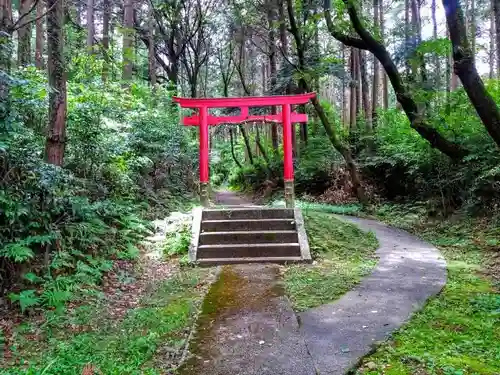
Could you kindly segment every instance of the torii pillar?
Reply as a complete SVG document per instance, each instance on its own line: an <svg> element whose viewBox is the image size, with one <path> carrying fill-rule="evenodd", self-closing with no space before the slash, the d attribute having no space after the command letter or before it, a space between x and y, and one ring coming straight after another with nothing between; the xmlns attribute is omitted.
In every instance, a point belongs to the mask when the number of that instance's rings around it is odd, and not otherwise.
<svg viewBox="0 0 500 375"><path fill-rule="evenodd" d="M209 178L209 133L208 129L210 125L227 124L236 124L247 121L279 122L283 124L284 177L284 186L286 207L294 208L294 179L292 133L292 124L306 122L308 119L306 114L292 112L292 104L306 104L316 93L308 93L307 94L280 96L258 97L218 98L180 98L176 97L172 99L184 108L198 109L198 115L184 117L183 124L189 126L199 126L199 145L200 200L202 205L208 208L210 191ZM273 115L249 116L249 107L262 107L264 106L275 106L281 108L281 113ZM240 115L234 116L210 116L208 112L209 108L240 108Z"/></svg>

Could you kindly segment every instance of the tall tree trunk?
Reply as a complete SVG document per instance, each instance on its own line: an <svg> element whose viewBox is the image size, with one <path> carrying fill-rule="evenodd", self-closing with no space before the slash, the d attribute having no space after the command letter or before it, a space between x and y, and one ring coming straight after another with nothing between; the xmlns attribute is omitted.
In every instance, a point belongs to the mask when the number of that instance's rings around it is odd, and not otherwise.
<svg viewBox="0 0 500 375"><path fill-rule="evenodd" d="M451 93L452 89L451 87L452 83L453 71L453 62L451 54L451 50L448 54L446 62L446 74L445 78L446 86L446 95L445 112L448 116L451 112Z"/></svg>
<svg viewBox="0 0 500 375"><path fill-rule="evenodd" d="M245 146L247 153L248 158L251 165L254 165L254 162L253 155L250 143L249 138L244 125L240 124L239 123L238 127L243 137Z"/></svg>
<svg viewBox="0 0 500 375"><path fill-rule="evenodd" d="M38 1L36 8L36 23L35 52L35 66L39 69L43 69L44 67L43 55L44 41L43 13L44 13L44 1Z"/></svg>
<svg viewBox="0 0 500 375"><path fill-rule="evenodd" d="M470 30L469 35L470 33L471 46L472 58L475 63L476 47L476 15L475 0L471 0L470 19Z"/></svg>
<svg viewBox="0 0 500 375"><path fill-rule="evenodd" d="M148 33L149 44L148 45L148 63L149 83L154 92L157 81L156 68L155 38L154 31L155 31L154 26L155 28L154 9L150 4L149 16Z"/></svg>
<svg viewBox="0 0 500 375"><path fill-rule="evenodd" d="M20 17L24 17L21 23L29 23L22 27L17 30L18 34L18 66L25 66L31 64L31 39L32 31L31 22L32 14L27 14L31 9L33 4L33 0L19 0L19 13Z"/></svg>
<svg viewBox="0 0 500 375"><path fill-rule="evenodd" d="M412 44L411 40L412 36L410 34L411 29L410 24L410 0L405 0L405 7L404 30L404 39L405 63L406 73L409 77L411 70L411 66L410 62L412 53L410 52L410 48Z"/></svg>
<svg viewBox="0 0 500 375"><path fill-rule="evenodd" d="M462 10L457 0L443 0L453 50L454 68L463 85L466 92L488 132L497 145L500 146L500 111L496 103L486 89L482 80L478 73L474 63L473 54L469 45Z"/></svg>
<svg viewBox="0 0 500 375"><path fill-rule="evenodd" d="M342 109L341 113L342 117L342 124L345 129L347 126L347 107L346 103L347 103L346 97L347 85L346 83L347 79L347 73L348 69L346 67L346 52L345 54L346 49L344 44L342 42L341 47L341 56L344 73L341 78L342 82Z"/></svg>
<svg viewBox="0 0 500 375"><path fill-rule="evenodd" d="M133 11L134 13L133 4L133 0L125 0L124 5L124 19L123 42L123 65L122 80L131 80L133 71L134 46Z"/></svg>
<svg viewBox="0 0 500 375"><path fill-rule="evenodd" d="M388 77L384 69L383 71L382 76L382 87L383 107L386 111L389 107L388 92ZM384 0L379 0L380 9L379 10L380 31L381 35L381 42L384 43L385 37L385 23L384 16L385 12L384 5ZM376 57L375 60L379 60Z"/></svg>
<svg viewBox="0 0 500 375"><path fill-rule="evenodd" d="M285 12L286 12L285 5L285 0L279 0L279 22L280 40L282 52L282 53L286 58L288 55L288 44L287 29L287 22ZM282 63L287 64L286 60Z"/></svg>
<svg viewBox="0 0 500 375"><path fill-rule="evenodd" d="M439 92L440 88L441 90L441 72L440 61L439 55L435 52L434 57L435 81L435 86ZM433 29L433 37L436 41L438 37L437 27L436 6L436 0L432 0L431 7L431 14Z"/></svg>
<svg viewBox="0 0 500 375"><path fill-rule="evenodd" d="M12 39L12 32L11 30L13 21L12 16L12 5L10 0L0 0L0 69L10 75L11 69ZM4 123L9 118L10 112L10 106L9 85L7 79L0 79L0 103L4 104L0 106L0 123Z"/></svg>
<svg viewBox="0 0 500 375"><path fill-rule="evenodd" d="M89 52L89 53L93 53L93 49L95 36L95 13L94 6L95 8L94 0L87 0L87 9L86 13L87 21L87 48Z"/></svg>
<svg viewBox="0 0 500 375"><path fill-rule="evenodd" d="M496 35L495 33L496 47L496 56L497 76L499 80L500 78L500 2L497 0L491 0L493 1L493 5L495 24L495 29Z"/></svg>
<svg viewBox="0 0 500 375"><path fill-rule="evenodd" d="M48 11L47 20L48 74L49 85L51 89L49 93L49 110L47 134L45 151L47 162L53 164L61 166L63 163L65 147L66 133L66 115L67 109L66 86L66 76L63 50L64 46L63 24L64 12L64 2L61 0L47 0L47 7Z"/></svg>
<svg viewBox="0 0 500 375"><path fill-rule="evenodd" d="M359 50L360 63L361 81L362 102L366 128L367 133L371 134L373 130L372 123L371 111L370 106L370 88L368 82L366 67L366 57L364 51Z"/></svg>
<svg viewBox="0 0 500 375"><path fill-rule="evenodd" d="M458 86L458 77L455 72L454 69L453 64L454 66L453 57L453 48L451 48L449 53L448 60L449 70L451 74L450 79L450 92L457 90ZM448 37L450 37L449 34L448 32ZM450 97L451 99L451 94Z"/></svg>
<svg viewBox="0 0 500 375"><path fill-rule="evenodd" d="M379 93L379 81L380 69L378 60L374 56L373 61L373 70L372 93L372 127L375 128L377 120L377 110L379 99L378 95ZM379 19L379 0L373 0L374 25L375 29L379 29L380 24Z"/></svg>
<svg viewBox="0 0 500 375"><path fill-rule="evenodd" d="M357 86L356 77L356 66L355 57L356 53L354 48L351 48L350 59L350 74L351 78L350 83L350 97L349 124L350 132L356 131L356 127L357 111L356 113L357 105L357 95L356 84Z"/></svg>
<svg viewBox="0 0 500 375"><path fill-rule="evenodd" d="M490 12L489 19L490 19L489 36L489 79L493 79L495 76L495 35L496 35L495 31L494 4L495 0L491 0L490 5Z"/></svg>
<svg viewBox="0 0 500 375"><path fill-rule="evenodd" d="M356 113L359 117L361 115L362 103L362 94L361 79L360 58L360 50L356 50L354 55L355 59L355 63L356 85Z"/></svg>
<svg viewBox="0 0 500 375"><path fill-rule="evenodd" d="M231 154L233 159L235 163L239 169L242 169L242 165L241 164L238 160L235 153L234 147L234 143L233 130L231 126L229 129L231 152Z"/></svg>
<svg viewBox="0 0 500 375"><path fill-rule="evenodd" d="M276 88L277 78L276 46L276 36L275 27L276 17L275 2L272 0L268 2L268 7L269 7L267 16L268 18L268 26L269 30L268 34L269 52L270 81L270 89L273 94ZM279 147L278 140L278 128L277 124L271 124L271 137L273 149L277 153ZM276 114L278 109L274 105L271 109L271 114Z"/></svg>
<svg viewBox="0 0 500 375"><path fill-rule="evenodd" d="M103 0L103 33L102 44L104 61L102 71L102 78L103 82L106 82L108 78L109 73L110 55L109 57L110 37L110 30L111 8L111 0Z"/></svg>

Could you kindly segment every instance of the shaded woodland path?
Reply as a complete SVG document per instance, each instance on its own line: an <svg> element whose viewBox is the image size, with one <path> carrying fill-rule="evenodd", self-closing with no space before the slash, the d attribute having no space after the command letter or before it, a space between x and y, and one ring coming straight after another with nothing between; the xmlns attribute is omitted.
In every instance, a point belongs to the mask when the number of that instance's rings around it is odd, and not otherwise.
<svg viewBox="0 0 500 375"><path fill-rule="evenodd" d="M372 230L381 243L377 253L380 259L372 274L361 281L360 285L333 303L309 310L296 316L285 294L279 271L279 266L258 264L223 266L218 279L211 287L205 299L198 323L197 332L190 345L191 358L177 371L181 375L209 374L214 375L287 375L343 374L357 364L361 358L372 350L375 343L386 338L409 319L412 313L421 308L427 299L439 292L446 282L446 265L436 248L403 231L398 230L372 220L341 217L355 223L365 230ZM220 205L248 205L244 198L230 192L218 192L215 201Z"/></svg>

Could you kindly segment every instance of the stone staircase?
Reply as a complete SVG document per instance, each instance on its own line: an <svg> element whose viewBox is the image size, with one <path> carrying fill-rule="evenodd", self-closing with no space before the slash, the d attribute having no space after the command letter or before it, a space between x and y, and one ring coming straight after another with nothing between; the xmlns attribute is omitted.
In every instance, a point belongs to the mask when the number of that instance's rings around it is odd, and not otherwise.
<svg viewBox="0 0 500 375"><path fill-rule="evenodd" d="M209 265L243 263L261 263L265 262L284 263L311 262L311 258L301 212L297 209L246 207L244 208L207 209L195 209L193 221L193 237L189 256L191 261L201 265Z"/></svg>

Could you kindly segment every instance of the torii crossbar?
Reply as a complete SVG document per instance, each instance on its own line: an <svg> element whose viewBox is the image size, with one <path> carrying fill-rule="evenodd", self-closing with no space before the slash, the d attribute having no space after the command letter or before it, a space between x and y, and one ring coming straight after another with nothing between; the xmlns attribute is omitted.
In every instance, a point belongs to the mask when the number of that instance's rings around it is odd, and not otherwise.
<svg viewBox="0 0 500 375"><path fill-rule="evenodd" d="M311 99L315 97L315 92L305 94L277 96L218 98L188 98L174 97L173 101L179 104L183 108L189 108L197 110L198 114L184 117L182 122L186 126L199 126L199 143L200 197L203 205L207 207L209 200L209 134L208 129L209 125L230 124L236 124L251 121L258 121L283 124L284 175L285 193L285 200L288 207L294 207L294 186L293 181L294 177L293 164L292 135L292 124L308 122L307 114L303 114L292 111L292 105L306 104ZM274 106L281 109L277 114L269 115L249 115L249 108L265 106ZM209 108L240 108L240 114L235 116L213 116L209 114Z"/></svg>

